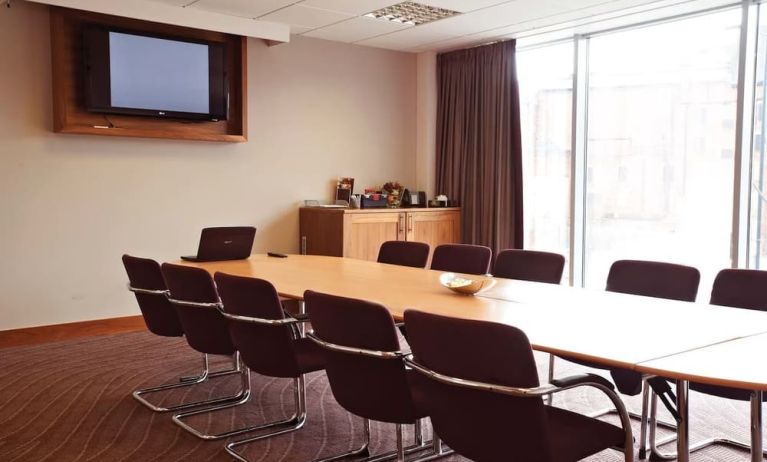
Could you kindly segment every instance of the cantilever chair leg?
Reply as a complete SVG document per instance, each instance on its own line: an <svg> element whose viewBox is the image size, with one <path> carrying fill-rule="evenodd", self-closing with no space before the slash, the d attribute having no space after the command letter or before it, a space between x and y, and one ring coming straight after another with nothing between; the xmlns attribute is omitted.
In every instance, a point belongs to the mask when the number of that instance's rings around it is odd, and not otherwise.
<svg viewBox="0 0 767 462"><path fill-rule="evenodd" d="M650 460L673 460L677 459L677 453L664 453L659 450L659 447L677 440L676 435L672 435L659 441L656 441L657 417L657 404L658 398L653 392L650 410L649 428L650 450ZM709 438L690 445L689 452L692 453L712 446L719 445L746 451L753 452L750 444L743 442L727 438ZM755 415L761 415L761 393L755 393L751 400L751 415L753 420ZM752 459L760 460L767 455L767 450L757 448L763 455L755 456L752 452Z"/></svg>
<svg viewBox="0 0 767 462"><path fill-rule="evenodd" d="M550 353L549 356L548 379L547 383L551 383L554 379L555 357L556 356ZM553 394L551 393L544 396L544 403L549 405L553 405Z"/></svg>
<svg viewBox="0 0 767 462"><path fill-rule="evenodd" d="M420 424L416 420L415 429L414 444L409 446L404 446L402 434L402 425L397 424L396 428L397 436L397 449L368 457L359 462L380 462L389 461L395 459L398 461L403 460L408 455L430 451L426 455L412 459L412 462L423 462L454 454L452 450L445 451L438 436L435 433L431 441L423 441L423 436L418 437L421 431Z"/></svg>
<svg viewBox="0 0 767 462"><path fill-rule="evenodd" d="M204 440L216 440L276 427L297 426L290 431L300 428L304 423L306 418L305 403L305 386L303 376L294 380L294 392L296 411L289 419L235 429L216 434L203 433L182 420L186 418L197 415L210 413L228 409L239 406L248 402L251 396L250 370L246 365L241 372L242 385L241 398L237 401L202 409L187 412L174 415L172 420L183 429ZM265 436L272 436L286 431L279 431Z"/></svg>
<svg viewBox="0 0 767 462"><path fill-rule="evenodd" d="M423 428L420 419L416 421L414 429L414 444L409 446L405 447L402 441L402 434L401 425L397 424L397 449L380 454L370 455L369 449L370 441L370 419L363 419L364 439L363 443L359 448L340 454L314 460L313 462L334 462L343 459L360 456L368 456L358 462L381 462L390 460L408 455L425 451L433 448L434 452L426 457L414 460L419 462L433 459L435 455L440 457L452 454L452 451L446 452L442 451L441 441L436 437L436 441L426 442L423 439Z"/></svg>
<svg viewBox="0 0 767 462"><path fill-rule="evenodd" d="M203 369L201 374L197 376L185 377L180 377L180 383L169 384L142 389L137 390L132 393L133 397L147 408L155 412L163 412L178 411L205 406L209 406L236 401L242 398L241 394L219 398L211 399L165 407L153 404L143 396L158 392L187 387L204 382L209 379L231 375L239 372L239 353L235 353L233 360L236 365L233 369L210 373L207 353L202 355L203 363Z"/></svg>
<svg viewBox="0 0 767 462"><path fill-rule="evenodd" d="M305 425L307 419L305 385L305 379L303 375L294 380L294 396L295 412L290 418L280 421L268 423L253 427L233 431L226 434L228 436L261 430L274 429L274 430L241 440L234 441L229 443L225 446L227 453L240 462L249 462L248 459L236 451L236 448L250 443L299 430Z"/></svg>
<svg viewBox="0 0 767 462"><path fill-rule="evenodd" d="M644 376L642 382L642 404L641 415L631 411L627 411L630 418L640 421L639 452L638 450L639 459L645 459L647 455L648 423L648 412L650 397L651 393L654 396L650 388L649 383L650 376ZM610 407L588 414L589 417L596 418L612 414L617 414L617 409ZM549 383L553 380L554 372L555 356L550 354L549 368L548 373L549 379ZM656 426L660 426L669 429L676 429L676 425L672 423L658 420L656 418ZM551 405L554 397L549 393L547 403ZM659 444L664 444L675 439L665 439ZM654 431L651 428L650 432Z"/></svg>
<svg viewBox="0 0 767 462"><path fill-rule="evenodd" d="M207 375L207 378L212 378L226 376L236 374L241 371L239 362L233 355L233 364L231 369L229 369L213 372L209 372L208 355L203 353L204 370L202 374L194 376L183 376L179 378L179 382L185 383L188 382L198 382L204 374Z"/></svg>
<svg viewBox="0 0 767 462"><path fill-rule="evenodd" d="M650 377L648 376L643 378L642 385L642 404L641 415L632 411L628 411L629 418L640 421L639 452L639 459L645 459L647 455L648 424L649 420L648 413L650 397L653 394L648 381ZM614 408L610 408L587 414L591 417L596 418L617 413ZM656 418L656 426L660 426L669 429L676 429L676 425L672 423L658 420ZM665 443L673 440L664 440Z"/></svg>
<svg viewBox="0 0 767 462"><path fill-rule="evenodd" d="M339 460L357 456L369 456L370 434L370 420L366 419L363 419L363 427L364 439L363 443L359 448L340 454L319 459L316 459L312 462L333 462Z"/></svg>

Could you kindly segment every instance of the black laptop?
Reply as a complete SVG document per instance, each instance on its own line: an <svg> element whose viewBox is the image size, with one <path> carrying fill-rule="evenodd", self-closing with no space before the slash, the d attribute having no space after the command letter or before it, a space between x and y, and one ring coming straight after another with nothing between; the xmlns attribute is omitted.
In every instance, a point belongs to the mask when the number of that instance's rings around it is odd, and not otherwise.
<svg viewBox="0 0 767 462"><path fill-rule="evenodd" d="M203 229L200 238L198 251L196 256L182 256L182 260L199 262L247 259L251 254L256 231L256 227L212 227Z"/></svg>

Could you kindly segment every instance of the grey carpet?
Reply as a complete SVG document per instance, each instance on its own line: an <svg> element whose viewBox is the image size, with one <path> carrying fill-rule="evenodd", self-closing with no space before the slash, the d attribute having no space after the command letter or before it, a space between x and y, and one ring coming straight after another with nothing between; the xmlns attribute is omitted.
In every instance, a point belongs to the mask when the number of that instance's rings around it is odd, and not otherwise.
<svg viewBox="0 0 767 462"><path fill-rule="evenodd" d="M197 372L200 357L188 348L183 340L159 338L148 333L133 333L0 350L0 461L230 461L221 441L202 441L185 432L171 422L170 415L152 413L129 396L133 389L174 381L180 376ZM252 461L306 461L356 447L361 441L361 420L343 411L334 400L323 373L314 373L307 377L309 418L305 428L297 432L250 445L244 451ZM290 380L266 378L253 374L253 400L235 410L194 418L191 422L203 428L222 430L246 423L255 423L289 415L292 403L292 384ZM713 435L726 435L748 440L748 404L691 394L692 439ZM212 379L209 383L154 398L167 403L235 392L238 386L236 377ZM554 404L574 410L587 411L606 406L609 402L593 390L573 390L558 395ZM747 453L716 448L692 455L693 461L747 461ZM394 425L373 424L373 452L394 448ZM607 450L586 460L593 461L623 461L618 452ZM581 367L558 361L557 376L582 371ZM546 376L547 355L537 354L541 378ZM629 408L639 409L638 398L628 398ZM217 359L213 365L218 368L227 367L226 359ZM514 449L509 447L509 460L514 460ZM445 461L464 460L452 456Z"/></svg>

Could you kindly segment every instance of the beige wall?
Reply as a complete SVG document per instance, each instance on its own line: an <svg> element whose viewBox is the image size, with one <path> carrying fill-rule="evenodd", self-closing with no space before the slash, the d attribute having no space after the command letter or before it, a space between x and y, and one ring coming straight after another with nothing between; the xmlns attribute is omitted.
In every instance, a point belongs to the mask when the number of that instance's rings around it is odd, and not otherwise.
<svg viewBox="0 0 767 462"><path fill-rule="evenodd" d="M195 251L200 228L211 225L250 224L258 227L255 249L297 252L298 205L305 198L330 198L333 179L340 175L355 176L358 189L392 179L415 185L416 129L416 55L294 37L292 43L269 48L257 40L249 41L249 142L240 144L103 138L52 133L48 18L46 6L14 1L13 8L0 10L0 43L4 44L0 65L0 330L4 329L137 314L136 304L125 288L126 279L119 258L125 252L167 261Z"/></svg>
<svg viewBox="0 0 767 462"><path fill-rule="evenodd" d="M436 185L436 136L437 114L437 56L435 52L423 52L417 55L417 130L416 182L419 190L426 191L428 197L431 198L440 193L435 191Z"/></svg>

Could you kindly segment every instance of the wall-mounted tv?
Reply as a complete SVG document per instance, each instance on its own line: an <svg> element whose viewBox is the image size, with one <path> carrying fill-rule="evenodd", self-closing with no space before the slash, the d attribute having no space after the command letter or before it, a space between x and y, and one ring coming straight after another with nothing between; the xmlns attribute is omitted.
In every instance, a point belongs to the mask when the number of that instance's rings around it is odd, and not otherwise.
<svg viewBox="0 0 767 462"><path fill-rule="evenodd" d="M88 111L109 114L137 115L197 120L226 120L228 111L228 93L225 44L165 37L139 32L95 27L87 27L84 32L85 88L85 106Z"/></svg>

